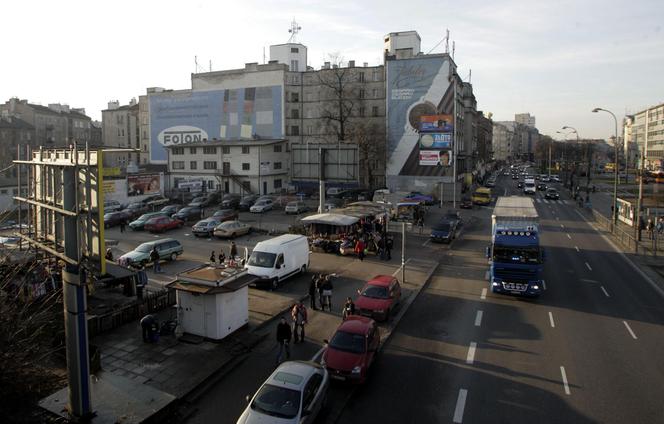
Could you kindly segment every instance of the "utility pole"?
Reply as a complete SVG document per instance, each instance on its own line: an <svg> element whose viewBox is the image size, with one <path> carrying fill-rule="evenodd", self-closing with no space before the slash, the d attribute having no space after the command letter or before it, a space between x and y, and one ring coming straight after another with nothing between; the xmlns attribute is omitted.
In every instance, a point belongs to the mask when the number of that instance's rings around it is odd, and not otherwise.
<svg viewBox="0 0 664 424"><path fill-rule="evenodd" d="M405 270L406 266L405 259L405 250L406 228L406 223L402 222L402 253L401 257L402 273L402 279L401 284L405 284Z"/></svg>
<svg viewBox="0 0 664 424"><path fill-rule="evenodd" d="M637 200L635 233L635 237L639 242L641 239L641 234L640 230L641 226L641 207L643 196L643 176L645 157L646 146L648 138L649 124L649 110L647 110L645 120L645 137L641 154L640 162L637 170L637 174L639 177L639 191ZM626 164L626 171L627 169L627 162ZM636 248L638 251L638 244Z"/></svg>
<svg viewBox="0 0 664 424"><path fill-rule="evenodd" d="M548 176L550 180L551 174L551 153L553 140L551 139L549 143L548 156Z"/></svg>
<svg viewBox="0 0 664 424"><path fill-rule="evenodd" d="M453 156L453 209L456 209L456 195L457 191L456 187L457 183L457 169L458 153L457 126L457 90L456 71L453 75L453 103L454 122L453 131L453 144L452 148Z"/></svg>

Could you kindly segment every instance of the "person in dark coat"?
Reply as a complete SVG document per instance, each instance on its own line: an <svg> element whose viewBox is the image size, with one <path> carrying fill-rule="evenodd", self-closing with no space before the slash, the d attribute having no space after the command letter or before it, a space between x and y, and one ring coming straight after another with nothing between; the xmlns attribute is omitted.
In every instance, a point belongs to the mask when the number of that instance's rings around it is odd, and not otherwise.
<svg viewBox="0 0 664 424"><path fill-rule="evenodd" d="M215 253L216 252L212 251L210 256L210 260L209 258L211 264L214 264L216 262L216 258Z"/></svg>
<svg viewBox="0 0 664 424"><path fill-rule="evenodd" d="M222 265L225 261L226 258L224 253L223 250L220 250L220 252L218 256L218 260L220 265Z"/></svg>
<svg viewBox="0 0 664 424"><path fill-rule="evenodd" d="M316 298L318 293L319 275L315 273L312 277L309 287L310 306L313 310L317 310L316 303Z"/></svg>
<svg viewBox="0 0 664 424"><path fill-rule="evenodd" d="M278 325L276 335L278 346L278 353L276 358L276 362L277 366L281 362L284 351L285 351L287 359L290 359L290 349L289 345L292 336L291 327L287 322L285 317L282 316Z"/></svg>
<svg viewBox="0 0 664 424"><path fill-rule="evenodd" d="M150 253L150 261L152 261L153 262L154 272L157 273L161 272L161 269L159 261L160 261L160 256L157 250L156 246L155 245Z"/></svg>
<svg viewBox="0 0 664 424"><path fill-rule="evenodd" d="M231 260L235 260L237 255L237 247L234 241L231 242L230 253L229 257Z"/></svg>
<svg viewBox="0 0 664 424"><path fill-rule="evenodd" d="M156 318L152 315L148 314L140 320L140 324L142 329L142 333L143 341L147 343L151 341L152 334L155 330L156 325L157 327L157 322Z"/></svg>

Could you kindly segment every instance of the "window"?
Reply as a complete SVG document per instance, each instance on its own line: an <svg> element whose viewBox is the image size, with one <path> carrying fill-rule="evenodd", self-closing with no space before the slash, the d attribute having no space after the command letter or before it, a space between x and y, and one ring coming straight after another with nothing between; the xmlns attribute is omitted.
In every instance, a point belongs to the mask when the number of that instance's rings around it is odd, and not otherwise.
<svg viewBox="0 0 664 424"><path fill-rule="evenodd" d="M372 97L374 98L378 98L378 89L374 89L376 88L372 89Z"/></svg>
<svg viewBox="0 0 664 424"><path fill-rule="evenodd" d="M299 63L298 60L291 60L290 69L290 71L298 71L299 65L298 67Z"/></svg>
<svg viewBox="0 0 664 424"><path fill-rule="evenodd" d="M291 53L299 53L299 48L293 47L291 47Z"/></svg>
<svg viewBox="0 0 664 424"><path fill-rule="evenodd" d="M360 99L364 99L365 97L365 91L364 89L360 89L359 92L359 97Z"/></svg>
<svg viewBox="0 0 664 424"><path fill-rule="evenodd" d="M185 166L184 167L185 163L184 161L173 161L171 167L172 169L177 170L183 170Z"/></svg>
<svg viewBox="0 0 664 424"><path fill-rule="evenodd" d="M282 180L280 179L275 179L274 182L274 189L281 189L282 187Z"/></svg>
<svg viewBox="0 0 664 424"><path fill-rule="evenodd" d="M360 82L364 82L365 80L365 76L364 72L360 72L358 75L358 81Z"/></svg>
<svg viewBox="0 0 664 424"><path fill-rule="evenodd" d="M125 132L124 127L121 131L121 136L124 137L125 137Z"/></svg>
<svg viewBox="0 0 664 424"><path fill-rule="evenodd" d="M217 162L215 161L203 161L204 169L210 170L213 169L217 169Z"/></svg>
<svg viewBox="0 0 664 424"><path fill-rule="evenodd" d="M217 152L216 147L204 147L203 149L203 153L206 154L216 154Z"/></svg>
<svg viewBox="0 0 664 424"><path fill-rule="evenodd" d="M380 74L378 70L374 70L373 73L373 81L380 81Z"/></svg>
<svg viewBox="0 0 664 424"><path fill-rule="evenodd" d="M278 153L282 152L282 146L280 145L274 145L273 151L276 153Z"/></svg>
<svg viewBox="0 0 664 424"><path fill-rule="evenodd" d="M243 171L247 171L250 170L250 163L242 163L242 169Z"/></svg>
<svg viewBox="0 0 664 424"><path fill-rule="evenodd" d="M208 180L207 183L207 188L211 190L214 189L214 181L210 180Z"/></svg>
<svg viewBox="0 0 664 424"><path fill-rule="evenodd" d="M197 168L197 161L190 161L190 169L192 170L196 170Z"/></svg>
<svg viewBox="0 0 664 424"><path fill-rule="evenodd" d="M298 136L299 134L299 126L291 126L291 133L290 135L294 136Z"/></svg>
<svg viewBox="0 0 664 424"><path fill-rule="evenodd" d="M291 95L291 101L294 102L299 102L299 93L297 92L292 92Z"/></svg>
<svg viewBox="0 0 664 424"><path fill-rule="evenodd" d="M310 125L306 127L306 134L309 135L313 135L313 126Z"/></svg>
<svg viewBox="0 0 664 424"><path fill-rule="evenodd" d="M274 162L274 169L277 170L282 169L282 163L280 162Z"/></svg>
<svg viewBox="0 0 664 424"><path fill-rule="evenodd" d="M379 115L379 110L378 106L373 106L372 109L372 116L376 117L377 116Z"/></svg>
<svg viewBox="0 0 664 424"><path fill-rule="evenodd" d="M222 146L222 154L230 154L230 146Z"/></svg>
<svg viewBox="0 0 664 424"><path fill-rule="evenodd" d="M307 383L303 391L303 409L309 409L313 400L314 400L319 388L322 381L322 375L315 373L310 379Z"/></svg>
<svg viewBox="0 0 664 424"><path fill-rule="evenodd" d="M250 152L250 147L248 146L243 146L242 149L242 154L249 154Z"/></svg>
<svg viewBox="0 0 664 424"><path fill-rule="evenodd" d="M291 112L291 118L294 119L299 119L299 110L297 109L292 109Z"/></svg>
<svg viewBox="0 0 664 424"><path fill-rule="evenodd" d="M360 117L364 117L365 115L365 109L364 107L360 107L358 110L358 114Z"/></svg>
<svg viewBox="0 0 664 424"><path fill-rule="evenodd" d="M175 147L173 148L172 149L172 155L183 155L184 153L184 148L182 147Z"/></svg>
<svg viewBox="0 0 664 424"><path fill-rule="evenodd" d="M190 147L189 150L190 154L196 154L196 148L194 147Z"/></svg>

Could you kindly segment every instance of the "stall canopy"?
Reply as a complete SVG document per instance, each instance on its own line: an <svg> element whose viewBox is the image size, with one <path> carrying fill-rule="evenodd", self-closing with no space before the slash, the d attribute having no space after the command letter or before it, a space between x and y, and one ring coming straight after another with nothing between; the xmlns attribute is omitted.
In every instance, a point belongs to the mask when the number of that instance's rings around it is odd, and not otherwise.
<svg viewBox="0 0 664 424"><path fill-rule="evenodd" d="M309 216L301 219L304 224L318 224L338 226L347 226L352 225L358 222L359 218L352 216L330 213L325 213L323 214L318 214Z"/></svg>

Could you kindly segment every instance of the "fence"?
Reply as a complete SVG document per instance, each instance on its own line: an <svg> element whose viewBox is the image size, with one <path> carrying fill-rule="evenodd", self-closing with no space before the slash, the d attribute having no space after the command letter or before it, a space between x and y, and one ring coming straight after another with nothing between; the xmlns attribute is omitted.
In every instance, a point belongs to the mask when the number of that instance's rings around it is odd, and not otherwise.
<svg viewBox="0 0 664 424"><path fill-rule="evenodd" d="M592 213L594 221L610 233L613 237L618 242L629 251L648 256L657 256L657 250L662 247L657 239L657 235L654 234L653 239L646 242L637 240L631 232L627 232L618 225L614 226L611 219L606 217L600 213L593 209Z"/></svg>
<svg viewBox="0 0 664 424"><path fill-rule="evenodd" d="M136 321L147 314L159 311L169 307L176 303L176 292L172 289L168 289L157 292L146 293L142 299L118 309L114 310L102 315L92 315L88 317L88 333L90 338L105 332L112 330L130 322Z"/></svg>

